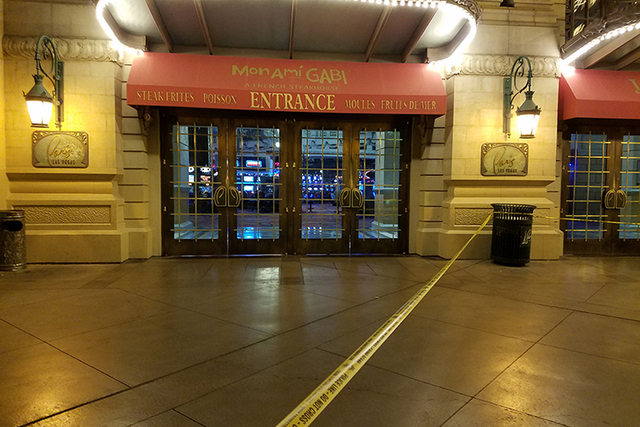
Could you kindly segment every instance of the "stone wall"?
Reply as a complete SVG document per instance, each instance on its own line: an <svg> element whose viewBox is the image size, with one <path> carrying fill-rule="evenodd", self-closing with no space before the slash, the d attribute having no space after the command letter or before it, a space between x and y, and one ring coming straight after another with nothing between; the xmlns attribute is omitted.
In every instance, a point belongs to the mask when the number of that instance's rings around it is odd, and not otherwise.
<svg viewBox="0 0 640 427"><path fill-rule="evenodd" d="M1 148L6 154L6 184L0 199L9 208L24 209L27 227L27 262L120 262L130 258L147 258L152 255L146 187L146 178L129 172L131 161L129 153L145 147L141 133L129 132L123 114L131 116L123 99L123 82L127 63L120 53L114 50L95 18L95 8L90 5L48 4L24 1L6 1L3 17L7 23L3 45L4 89L6 128L4 134L6 141ZM35 44L42 33L52 37L64 66L64 119L60 131L85 131L89 136L89 162L87 168L35 168L32 159L31 135L34 129L30 127L23 94L33 86ZM139 204L143 209L130 209L133 204ZM52 124L48 130L59 130Z"/></svg>

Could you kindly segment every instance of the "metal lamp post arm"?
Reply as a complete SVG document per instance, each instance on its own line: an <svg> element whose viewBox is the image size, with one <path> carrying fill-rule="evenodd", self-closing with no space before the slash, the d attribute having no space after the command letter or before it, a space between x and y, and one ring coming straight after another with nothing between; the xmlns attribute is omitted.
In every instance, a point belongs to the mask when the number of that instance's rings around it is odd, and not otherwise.
<svg viewBox="0 0 640 427"><path fill-rule="evenodd" d="M60 127L63 120L63 62L59 61L58 54L52 39L46 35L42 35L37 42L35 54L36 68L36 75L43 75L51 81L54 87L54 91L53 96L57 111L57 125ZM51 59L51 69L47 72L42 66L42 61Z"/></svg>
<svg viewBox="0 0 640 427"><path fill-rule="evenodd" d="M531 66L530 61L527 56L521 56L517 58L512 67L510 76L510 80L514 88L517 92L513 93L510 100L511 110L513 107L512 103L516 96L526 90L526 89L531 90L532 70ZM527 78L526 84L519 90L517 82L517 77L524 77L524 67L525 59L528 67Z"/></svg>
<svg viewBox="0 0 640 427"><path fill-rule="evenodd" d="M510 125L511 111L513 108L513 101L517 95L525 91L531 91L532 70L529 58L525 56L519 56L515 61L511 69L510 76L504 79L504 89L503 112L504 117L503 124L503 132L508 135L510 135ZM524 72L525 62L528 67L526 83L520 88L517 86L517 77L524 77L525 71ZM514 93L513 87L517 91Z"/></svg>

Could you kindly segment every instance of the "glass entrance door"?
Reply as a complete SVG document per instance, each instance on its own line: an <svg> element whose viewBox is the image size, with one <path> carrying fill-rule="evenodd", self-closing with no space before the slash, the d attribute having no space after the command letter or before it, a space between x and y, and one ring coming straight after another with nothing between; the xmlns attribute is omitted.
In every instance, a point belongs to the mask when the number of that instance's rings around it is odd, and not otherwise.
<svg viewBox="0 0 640 427"><path fill-rule="evenodd" d="M562 212L568 220L563 222L565 237L565 253L595 254L639 252L640 248L640 219L638 214L640 185L640 133L618 128L605 128L597 130L572 132L565 144L563 165L564 173L563 205Z"/></svg>
<svg viewBox="0 0 640 427"><path fill-rule="evenodd" d="M300 142L297 157L300 167L295 169L297 181L294 211L296 253L336 253L349 254L378 253L401 253L406 251L406 229L407 213L405 208L406 188L401 184L407 180L407 166L402 161L406 145L403 141L401 131L388 125L359 126L351 123L341 123L329 126L325 123L299 123L294 132Z"/></svg>
<svg viewBox="0 0 640 427"><path fill-rule="evenodd" d="M408 244L407 233L408 214L406 210L408 170L406 152L409 147L403 136L405 131L386 123L361 125L349 122L306 122L228 118L212 119L197 117L163 116L162 163L163 197L163 252L168 255L298 254L358 254L406 252Z"/></svg>
<svg viewBox="0 0 640 427"><path fill-rule="evenodd" d="M170 255L192 254L197 255L249 254L258 253L284 253L286 235L283 231L282 175L280 167L281 133L282 124L253 121L215 120L206 121L202 119L170 118L165 124L163 147L163 252Z"/></svg>
<svg viewBox="0 0 640 427"><path fill-rule="evenodd" d="M233 149L229 150L230 170L229 182L238 190L240 201L239 206L230 206L229 231L229 251L235 254L284 253L285 232L282 228L284 222L282 197L285 193L282 188L283 182L280 164L281 158L280 154L282 145L282 125L247 121L239 122L232 121L230 129L233 135Z"/></svg>
<svg viewBox="0 0 640 427"><path fill-rule="evenodd" d="M163 164L163 182L167 183L163 192L163 247L165 252L171 254L226 254L227 228L227 218L223 211L213 203L213 196L222 185L221 178L227 175L226 152L226 138L220 136L220 123L201 123L191 122L175 122L168 125L168 130L164 133L169 137L164 145Z"/></svg>

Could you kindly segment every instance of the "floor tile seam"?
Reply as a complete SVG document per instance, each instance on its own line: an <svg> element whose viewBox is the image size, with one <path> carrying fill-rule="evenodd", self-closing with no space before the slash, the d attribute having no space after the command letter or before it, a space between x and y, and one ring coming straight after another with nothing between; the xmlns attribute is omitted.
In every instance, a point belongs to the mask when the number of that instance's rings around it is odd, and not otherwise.
<svg viewBox="0 0 640 427"><path fill-rule="evenodd" d="M24 307L45 302L59 301L59 300L71 298L77 298L77 295L67 295L65 296L55 297L44 300L7 306L0 309L0 313L1 313L8 308ZM86 288L74 288L72 289L14 289L6 290L0 289L0 294L5 291L9 292L18 291L28 291L37 292L53 290L67 290L71 291L92 292L98 292L104 289Z"/></svg>
<svg viewBox="0 0 640 427"><path fill-rule="evenodd" d="M218 321L231 325L270 335L267 339L280 335L274 333L234 322L228 320L213 316L209 314L197 311L192 308L186 308L160 301L144 295L141 295L131 292L134 295L151 300L152 301L161 303L176 309L165 313L158 313L132 320L130 321L143 320L148 320L154 317L159 316L164 314L175 313L180 310L206 317ZM251 291L247 291L235 295L240 295ZM122 291L129 292L127 289ZM174 331L176 329L170 328ZM110 326L116 326L115 324Z"/></svg>
<svg viewBox="0 0 640 427"><path fill-rule="evenodd" d="M93 329L59 337L54 338L46 342L54 343L58 341L65 340L83 335L90 334L97 332L103 331L111 328L118 327L132 323L143 321L153 323L149 321L149 319L158 315L162 315L161 314L154 314L149 316L143 317L139 317L103 326Z"/></svg>
<svg viewBox="0 0 640 427"><path fill-rule="evenodd" d="M6 323L6 324L35 339L39 342L37 343L28 345L13 349L8 351L0 352L0 355L7 354L12 352L17 351L36 346L42 344L49 345L48 342L36 336L29 332L24 330L8 321L4 319L0 318L0 322Z"/></svg>
<svg viewBox="0 0 640 427"><path fill-rule="evenodd" d="M244 325L230 321L226 319L222 319L208 314L197 311L191 308L185 308L168 304L168 305L196 314L211 318L212 319L236 326L241 327L255 331L270 334L270 338L308 326L314 323L331 317L337 315L375 300L373 299L360 303L356 303L352 306L338 311L290 329L285 330L275 334L272 332L254 328L250 326ZM314 294L338 301L354 303L353 301L340 299L318 294ZM148 298L154 301L158 301L149 297L132 293L138 296ZM298 290L294 291L308 293L308 291ZM236 295L241 295L245 293L249 293L251 291L247 291ZM148 317L154 317L154 315ZM232 298L232 296L227 298Z"/></svg>
<svg viewBox="0 0 640 427"><path fill-rule="evenodd" d="M501 333L494 332L483 329L472 327L467 325L463 325L449 321L433 318L418 314L415 315L418 317L431 321L443 324L450 325L473 331L485 333L496 336L506 338L513 339L524 342L535 344L538 340L527 339L520 337L516 336L508 335Z"/></svg>
<svg viewBox="0 0 640 427"><path fill-rule="evenodd" d="M51 342L45 342L45 344L65 355L88 367L93 370L98 372L126 387L128 389L132 387L123 381L104 371L92 365L78 357L58 347Z"/></svg>
<svg viewBox="0 0 640 427"><path fill-rule="evenodd" d="M515 412L526 415L533 418L552 423L559 426L566 427L572 427L571 425L562 423L563 422L553 420L539 416L539 415L528 413L528 412L506 406L487 400L473 396L469 403L476 401L495 406Z"/></svg>
<svg viewBox="0 0 640 427"><path fill-rule="evenodd" d="M386 277L386 276L379 274L376 271L371 265L370 263L373 262L375 263L375 261L365 261L366 264L368 268L369 268L373 271L376 276ZM400 263L398 262L394 263L396 264L403 268L404 270L412 275L415 275L410 270ZM383 269L386 270L386 269L387 268Z"/></svg>
<svg viewBox="0 0 640 427"><path fill-rule="evenodd" d="M612 357L608 357L603 355L591 353L581 350L577 350L569 348L557 346L558 345L552 345L545 343L539 342L535 344L544 347L556 349L584 355L600 359L612 361L635 366L640 366L640 362L635 362L627 360L617 359Z"/></svg>
<svg viewBox="0 0 640 427"><path fill-rule="evenodd" d="M273 336L266 338L268 339L306 327L312 324L346 312L352 309L357 308L376 300L375 298L361 303L357 303L354 305L306 323L280 332L276 334L271 332L253 328L249 326L244 325L233 322L203 313L187 308L177 307L180 309L187 311L213 319L237 326L272 335ZM330 297L326 297L338 301L353 302ZM141 295L138 296L149 298L148 297ZM300 290L298 292L306 292Z"/></svg>
<svg viewBox="0 0 640 427"><path fill-rule="evenodd" d="M604 283L595 291L587 298L582 302L586 303L590 303L588 302L597 294L607 286L607 283Z"/></svg>
<svg viewBox="0 0 640 427"><path fill-rule="evenodd" d="M174 412L175 413L187 419L200 426L205 427L207 426L197 421L191 417L179 411L175 408L171 408L167 410L156 414L150 415L150 416L146 418L127 425L127 427L132 427L140 423L145 422L155 417L163 415Z"/></svg>
<svg viewBox="0 0 640 427"><path fill-rule="evenodd" d="M606 310L629 310L638 313L636 318L628 317L607 313L593 311L589 311L585 309L577 308L572 308L572 311L579 313L587 314L615 319L624 320L632 322L640 322L640 310L636 310L618 307L613 306L599 305L589 303L598 307L601 307ZM582 304L587 304L586 302Z"/></svg>
<svg viewBox="0 0 640 427"><path fill-rule="evenodd" d="M573 311L575 307L568 308L559 304L545 303L538 301L532 301L525 299L519 298L517 294L529 295L527 296L546 298L553 298L557 300L567 301L569 303L581 303L580 301L563 299L564 298L549 297L545 295L536 294L525 292L516 292L501 288L497 288L497 292L506 292L510 295L499 294L495 294L496 289L491 288L488 292L482 292L475 290L464 289L464 287L459 287L455 288L446 288L451 290L492 297L502 298L508 300L540 306L560 309Z"/></svg>
<svg viewBox="0 0 640 427"><path fill-rule="evenodd" d="M315 296L319 296L325 298L329 298L333 300L345 302L350 303L359 303L360 301L359 300L355 300L326 295L321 293L310 291L312 290L296 289L295 288L295 287L299 287L301 285L280 285L290 287L294 290L296 291ZM371 299L366 301L367 302L377 299L375 298ZM308 286L313 286L311 285L305 285Z"/></svg>
<svg viewBox="0 0 640 427"><path fill-rule="evenodd" d="M287 362L303 354L315 349L317 347L312 347L295 353L279 360L275 363L253 371L233 380L209 390L202 394L179 403L176 404L171 408L182 415L178 408L185 406L206 396L232 386L270 369L276 366ZM175 375L203 364L212 362L217 358L197 363L189 367L183 368L182 370L171 373L140 385L148 385L160 379L165 379L171 375ZM229 356L236 352L250 347L253 345L261 344L258 342L251 345L220 356L218 357L223 357Z"/></svg>
<svg viewBox="0 0 640 427"><path fill-rule="evenodd" d="M463 392L451 389L441 385L436 384L398 372L382 366L380 366L368 360L362 368L367 367L378 369L385 372L413 381L446 391L467 398L471 400L474 396L467 394ZM348 357L346 358L341 354L328 350L317 347L316 349L330 355L339 357L346 360ZM355 374L357 376L359 372ZM354 376L352 379L356 377Z"/></svg>
<svg viewBox="0 0 640 427"><path fill-rule="evenodd" d="M207 427L206 425L199 422L190 416L179 411L178 410L177 408L173 408L172 411L178 414L203 427Z"/></svg>
<svg viewBox="0 0 640 427"><path fill-rule="evenodd" d="M452 263L452 265L457 267L457 270L451 271L454 272L463 271L468 269L469 268L473 267L485 262L486 260L478 259L480 260L459 260L462 261L472 262L471 264L463 267L462 266L456 266L456 264L456 262Z"/></svg>
<svg viewBox="0 0 640 427"><path fill-rule="evenodd" d="M325 297L347 302L355 303L359 305L369 303L389 296L396 293L400 292L405 291L410 288L419 285L425 286L423 285L427 283L414 283L405 285L401 288L389 291L389 292L381 294L362 302L348 299L334 297L306 290L296 289L301 292L306 292L311 294ZM301 286L299 285L282 285L285 286L292 286L290 287ZM310 284L306 285L304 286L314 286Z"/></svg>
<svg viewBox="0 0 640 427"><path fill-rule="evenodd" d="M122 393L130 390L130 388L126 389L107 394L91 400L81 403L37 419L30 421L27 423L16 427L25 427L32 426L39 423L61 416L65 414L81 408L101 401L118 395Z"/></svg>
<svg viewBox="0 0 640 427"><path fill-rule="evenodd" d="M484 284L485 283L487 283L483 278L469 271L467 271L468 266L467 268L461 269L454 271L448 272L446 273L451 274L452 277L456 278L454 274L458 273L463 272L472 276L479 281ZM462 279L457 279L460 280Z"/></svg>
<svg viewBox="0 0 640 427"><path fill-rule="evenodd" d="M494 378L487 382L487 384L478 391L472 398L477 398L477 396L509 369L521 359L528 353L537 345L543 345L539 343L553 331L557 328L568 318L573 314L573 310L565 315L557 324L544 334L535 342L529 342L532 344L525 350L502 370L496 374Z"/></svg>
<svg viewBox="0 0 640 427"><path fill-rule="evenodd" d="M582 312L589 314L599 315L633 321L640 321L640 310L635 310L622 307L612 306L600 304L589 303L577 300L569 300L564 298L550 297L544 295L525 292L518 292L518 294L529 295L533 297L552 298L556 300L556 302L551 302L547 303L539 301L532 301L520 298L518 298L516 293L502 288L497 288L497 290L507 292L514 295L507 296L502 294L497 295L492 292L482 292L460 288L449 288L449 289L481 295L498 297L513 301L521 302L539 306L566 310ZM590 311L586 309L577 308L576 305L590 304L595 307L600 307L605 310L628 310L638 312L638 318L619 316L612 314L607 314L595 311ZM566 305L563 305L557 301L566 301Z"/></svg>
<svg viewBox="0 0 640 427"><path fill-rule="evenodd" d="M134 264L128 264L132 267L122 267L121 271L117 274L115 274L115 278L110 278L104 281L110 283L106 287L110 286L112 284L116 281L121 279L127 275L131 273L142 265L142 263L134 266ZM99 281L103 281L99 279L104 276L110 276L113 272L108 272L103 275L98 276L100 277L95 278L83 286L83 289L89 285L94 282Z"/></svg>
<svg viewBox="0 0 640 427"><path fill-rule="evenodd" d="M82 403L47 416L24 425L24 427L49 419L86 406L91 405L122 394L132 392L151 385L155 382L168 379L170 377L198 367L205 364L213 362L218 359L230 356L236 352L241 351L264 342L275 337L269 337L223 354L218 355L212 358L198 362L186 367L134 385L127 385L123 383L127 388ZM272 365L261 368L220 386L217 386L198 396L176 404L166 412L188 404L216 391L220 390L242 381L250 377L296 357L308 351L305 350L283 359ZM137 420L134 425L145 420ZM121 383L121 381L115 380Z"/></svg>
<svg viewBox="0 0 640 427"><path fill-rule="evenodd" d="M506 366L491 379L472 396L472 398L476 398L481 393L495 381L503 374L515 364L536 346L537 342L534 343L530 342L531 345L526 349Z"/></svg>
<svg viewBox="0 0 640 427"><path fill-rule="evenodd" d="M127 387L131 387L129 385L107 373L93 366L79 358L56 346L54 342L59 340L68 338L69 337L55 339L50 341L45 340L27 331L26 331L15 325L2 319L0 320L4 322L39 341L42 344L46 345L67 356L88 367L93 370L101 373L102 374ZM29 346L28 346L6 352L1 354L7 354L13 351L17 351L22 349L29 348L40 344L34 344ZM81 335L82 333L78 334L70 335L72 336Z"/></svg>

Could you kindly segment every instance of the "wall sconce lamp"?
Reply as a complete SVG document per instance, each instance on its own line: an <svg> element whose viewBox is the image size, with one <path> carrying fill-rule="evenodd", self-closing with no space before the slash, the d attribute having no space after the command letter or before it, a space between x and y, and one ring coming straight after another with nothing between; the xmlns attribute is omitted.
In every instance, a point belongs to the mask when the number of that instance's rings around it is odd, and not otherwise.
<svg viewBox="0 0 640 427"><path fill-rule="evenodd" d="M519 56L514 63L512 67L510 77L504 78L504 91L503 112L504 116L503 127L503 132L508 135L511 133L510 128L511 110L514 108L512 104L515 97L524 91L526 98L523 104L517 108L516 113L520 138L534 138L538 125L541 109L536 105L532 99L534 93L531 89L532 71L531 65L527 56ZM525 67L525 63L528 67L527 80L525 85L519 89L517 82L517 77L524 77Z"/></svg>
<svg viewBox="0 0 640 427"><path fill-rule="evenodd" d="M56 124L59 128L64 119L63 112L63 62L58 60L58 54L51 38L43 34L39 39L37 43L35 55L36 67L36 73L34 76L35 84L29 92L24 95L29 113L32 127L48 127L54 104L57 108L57 119ZM54 85L53 97L46 89L43 84L43 76L46 76ZM42 67L41 60L51 60L51 68L48 73Z"/></svg>

